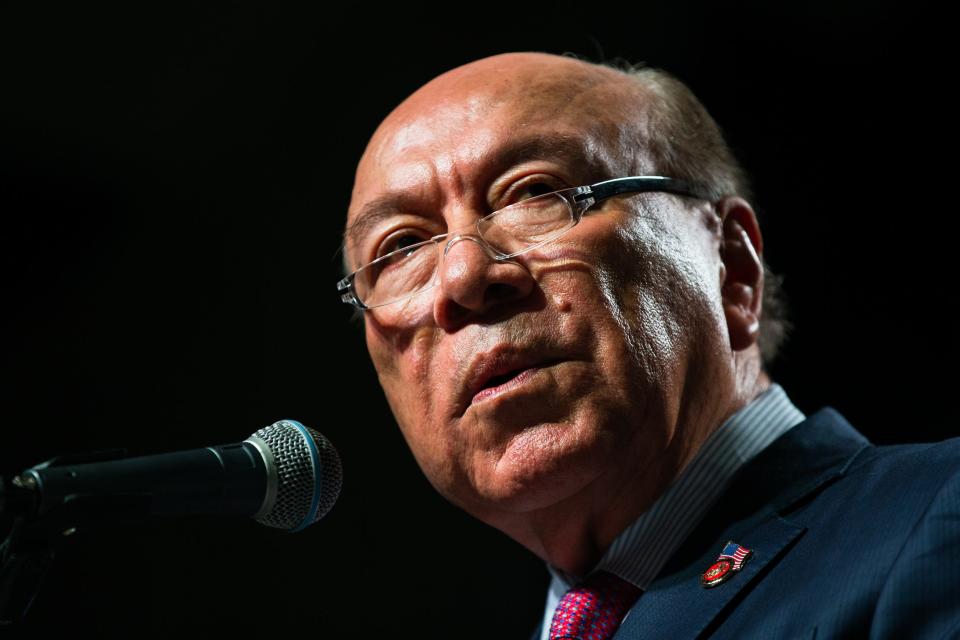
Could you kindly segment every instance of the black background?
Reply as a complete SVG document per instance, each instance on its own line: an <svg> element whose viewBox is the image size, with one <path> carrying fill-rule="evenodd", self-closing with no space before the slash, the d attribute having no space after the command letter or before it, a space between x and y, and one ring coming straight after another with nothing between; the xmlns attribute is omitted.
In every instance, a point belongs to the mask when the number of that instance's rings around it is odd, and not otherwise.
<svg viewBox="0 0 960 640"><path fill-rule="evenodd" d="M357 159L377 123L404 97L436 74L478 57L511 50L570 51L593 59L623 57L668 69L690 84L715 116L753 177L769 263L784 275L796 330L772 373L804 412L831 404L877 443L936 440L957 434L953 387L956 194L955 56L937 17L919 3L823 2L801 3L403 4L349 8L198 3L194 5L7 2L0 9L0 210L2 218L3 346L1 474L13 473L57 454L118 447L143 455L241 440L259 427L290 416L325 433L341 452L346 476L340 503L326 519L301 534L282 534L248 521L197 519L154 522L76 534L34 605L28 632L90 631L95 636L168 636L174 632L281 633L305 629L321 638L392 636L413 628L413 637L525 637L540 615L547 578L541 562L501 534L470 519L435 495L411 458L390 416L349 309L337 301L338 243Z"/></svg>

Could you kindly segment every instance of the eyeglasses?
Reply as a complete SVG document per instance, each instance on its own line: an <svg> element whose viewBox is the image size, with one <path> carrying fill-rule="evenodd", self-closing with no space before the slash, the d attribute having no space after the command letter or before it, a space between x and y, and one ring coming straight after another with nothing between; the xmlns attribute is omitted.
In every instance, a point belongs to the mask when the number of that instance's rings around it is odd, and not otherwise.
<svg viewBox="0 0 960 640"><path fill-rule="evenodd" d="M477 241L495 261L505 261L554 241L573 228L593 205L607 198L624 193L661 192L707 200L711 200L708 189L704 185L658 176L637 176L609 180L590 185L565 189L528 198L487 215L474 223L476 234L449 232L393 250L360 268L338 282L337 287L342 301L363 310L396 303L428 290L438 284L439 265L451 246L461 238Z"/></svg>

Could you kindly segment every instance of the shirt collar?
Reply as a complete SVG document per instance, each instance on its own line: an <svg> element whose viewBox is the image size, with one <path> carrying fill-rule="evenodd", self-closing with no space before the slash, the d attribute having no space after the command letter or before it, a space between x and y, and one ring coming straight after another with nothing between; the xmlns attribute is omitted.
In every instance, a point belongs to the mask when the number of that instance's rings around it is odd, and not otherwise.
<svg viewBox="0 0 960 640"><path fill-rule="evenodd" d="M654 504L616 538L595 568L611 572L645 590L669 559L727 487L734 474L770 444L791 428L804 421L806 417L792 403L780 385L772 383L769 388L733 415L711 434L688 465ZM571 578L558 569L547 565L552 578L548 593L545 623L548 628L552 613L563 594L573 586Z"/></svg>

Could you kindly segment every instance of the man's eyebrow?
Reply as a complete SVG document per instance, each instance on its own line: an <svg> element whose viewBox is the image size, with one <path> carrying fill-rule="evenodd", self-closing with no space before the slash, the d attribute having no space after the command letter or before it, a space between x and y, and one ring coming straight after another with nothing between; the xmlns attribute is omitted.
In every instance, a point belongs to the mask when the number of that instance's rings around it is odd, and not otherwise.
<svg viewBox="0 0 960 640"><path fill-rule="evenodd" d="M582 136L560 133L551 133L527 137L520 137L508 143L498 151L496 159L492 163L491 170L498 173L505 170L511 166L527 160L540 158L559 159L592 165L587 150L587 142Z"/></svg>
<svg viewBox="0 0 960 640"><path fill-rule="evenodd" d="M345 229L343 247L347 248L361 238L372 228L376 226L384 220L394 216L400 211L416 209L416 199L402 193L388 193L373 200L364 205L352 223Z"/></svg>
<svg viewBox="0 0 960 640"><path fill-rule="evenodd" d="M581 137L569 134L551 133L512 140L497 151L496 155L482 171L483 175L495 175L520 162L538 158L553 158L587 165L592 170L594 163L586 150L586 141ZM344 231L344 248L351 246L372 228L401 211L409 211L417 208L417 199L402 193L388 193L373 200L364 205L353 221Z"/></svg>

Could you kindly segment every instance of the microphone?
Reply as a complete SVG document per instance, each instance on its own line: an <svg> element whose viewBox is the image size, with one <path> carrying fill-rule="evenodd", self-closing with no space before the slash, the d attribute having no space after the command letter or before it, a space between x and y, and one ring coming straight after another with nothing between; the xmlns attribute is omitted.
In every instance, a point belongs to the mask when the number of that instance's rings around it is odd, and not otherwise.
<svg viewBox="0 0 960 640"><path fill-rule="evenodd" d="M133 504L138 516L213 515L242 515L252 517L261 524L293 532L300 531L325 516L338 498L342 482L341 462L337 452L324 436L294 420L282 420L255 432L244 442L171 453L66 465L72 458L56 458L26 470L10 481L18 495L5 504L30 519L39 517L62 505L75 503L94 505L98 517L125 517Z"/></svg>

